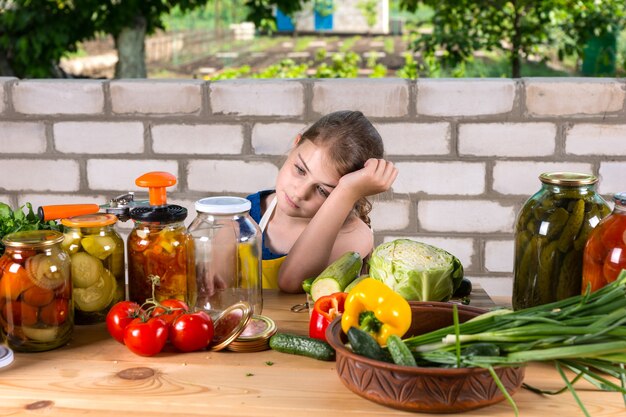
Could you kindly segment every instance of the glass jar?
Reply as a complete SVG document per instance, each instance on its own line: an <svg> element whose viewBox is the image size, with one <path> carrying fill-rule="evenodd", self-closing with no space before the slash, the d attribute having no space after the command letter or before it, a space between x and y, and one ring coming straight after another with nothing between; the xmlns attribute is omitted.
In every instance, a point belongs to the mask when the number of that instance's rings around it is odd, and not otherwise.
<svg viewBox="0 0 626 417"><path fill-rule="evenodd" d="M116 215L98 213L62 219L61 222L65 227L64 239L61 245L65 251L70 254L75 318L75 324L92 324L104 321L111 306L125 298L124 242L118 233L113 229L117 219Z"/></svg>
<svg viewBox="0 0 626 417"><path fill-rule="evenodd" d="M619 275L622 269L626 269L626 191L614 195L613 199L615 204L613 212L607 217L603 219L591 233L585 246L583 262L582 293L589 287L592 292L614 281Z"/></svg>
<svg viewBox="0 0 626 417"><path fill-rule="evenodd" d="M515 231L515 252L513 294L512 301L515 310L553 302L581 293L583 251L590 232L611 210L604 199L594 191L598 178L592 175L566 172L542 173L539 178L542 183L542 188L524 204L518 216Z"/></svg>
<svg viewBox="0 0 626 417"><path fill-rule="evenodd" d="M23 352L34 352L50 350L66 344L70 339L73 329L72 290L70 274L70 257L62 248L63 234L55 231L38 230L11 233L5 236L1 242L6 246L5 252L0 259L0 323L3 336L12 349Z"/></svg>
<svg viewBox="0 0 626 417"><path fill-rule="evenodd" d="M135 221L135 225L128 237L127 245L128 261L129 299L141 305L149 298L153 296L152 286L154 278L158 279L154 288L154 296L159 301L172 298L184 301L190 306L194 304L196 295L195 282L195 273L193 249L193 242L183 222L187 214L187 209L176 205L167 205L159 207L138 207L131 210L131 218Z"/></svg>
<svg viewBox="0 0 626 417"><path fill-rule="evenodd" d="M240 301L247 301L253 309L253 313L258 315L262 312L261 235L259 227L249 214L251 204L249 200L237 197L221 196L201 199L195 203L197 215L189 227L195 245L195 264L198 296L196 307L205 311L214 317L228 307Z"/></svg>

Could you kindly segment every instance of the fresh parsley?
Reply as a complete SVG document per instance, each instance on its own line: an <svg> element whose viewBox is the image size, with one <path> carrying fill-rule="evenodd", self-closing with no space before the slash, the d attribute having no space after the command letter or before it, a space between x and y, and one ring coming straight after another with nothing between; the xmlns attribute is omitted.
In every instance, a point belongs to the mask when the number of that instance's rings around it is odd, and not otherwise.
<svg viewBox="0 0 626 417"><path fill-rule="evenodd" d="M31 203L27 203L15 210L12 210L10 206L0 202L0 239L10 233L21 231L38 230L60 230L60 226L55 221L42 222L34 212ZM0 256L4 253L5 247L0 241ZM25 208L27 212L23 212Z"/></svg>

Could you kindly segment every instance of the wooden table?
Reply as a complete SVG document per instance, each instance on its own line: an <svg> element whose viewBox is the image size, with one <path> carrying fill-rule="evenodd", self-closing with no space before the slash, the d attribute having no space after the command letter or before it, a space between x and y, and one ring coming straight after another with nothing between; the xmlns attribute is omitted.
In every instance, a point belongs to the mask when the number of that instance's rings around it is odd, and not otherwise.
<svg viewBox="0 0 626 417"><path fill-rule="evenodd" d="M0 370L0 416L44 414L54 416L129 416L133 414L157 416L314 416L391 416L412 414L382 406L364 399L345 388L336 374L334 362L326 362L270 351L254 353L212 352L177 353L169 350L149 359L135 355L108 335L103 325L76 327L73 338L69 345L49 352L26 354L16 353L14 364ZM514 396L522 417L555 415L566 417L583 415L568 392L554 397L544 397L521 389ZM292 313L289 307L304 300L303 295L289 295L268 291L265 295L265 308L263 313L276 321L280 331L307 334L308 313ZM598 391L589 386L577 389L592 416L626 416L626 409L619 394ZM527 369L525 382L546 389L556 389L564 386L557 373L551 366L532 364ZM493 406L467 413L472 416L514 416L512 408L504 402ZM481 288L475 289L472 305L479 306L492 304Z"/></svg>

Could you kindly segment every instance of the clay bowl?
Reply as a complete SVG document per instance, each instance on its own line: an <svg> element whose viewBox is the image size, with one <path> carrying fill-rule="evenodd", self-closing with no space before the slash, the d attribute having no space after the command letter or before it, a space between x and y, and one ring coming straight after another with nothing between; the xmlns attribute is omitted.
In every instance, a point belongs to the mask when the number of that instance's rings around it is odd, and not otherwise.
<svg viewBox="0 0 626 417"><path fill-rule="evenodd" d="M504 397L488 371L480 368L441 368L407 367L374 360L355 354L344 346L347 340L341 329L340 317L331 323L326 334L328 341L336 351L337 372L344 385L357 394L367 399L383 405L407 411L434 413L447 413L462 412L487 406L502 401ZM421 334L453 324L452 304L440 302L410 302L413 315L411 327L406 336ZM498 376L510 394L514 392L521 386L524 376L524 368L499 367L495 369ZM486 310L467 306L458 306L459 320L463 322L486 312Z"/></svg>

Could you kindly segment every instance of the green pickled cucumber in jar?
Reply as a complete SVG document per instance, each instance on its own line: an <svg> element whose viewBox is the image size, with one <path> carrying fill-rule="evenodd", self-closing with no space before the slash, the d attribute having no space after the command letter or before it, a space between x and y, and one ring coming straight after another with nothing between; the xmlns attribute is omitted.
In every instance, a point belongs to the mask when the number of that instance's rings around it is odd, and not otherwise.
<svg viewBox="0 0 626 417"><path fill-rule="evenodd" d="M518 214L515 229L515 251L513 293L512 302L515 310L549 303L580 294L581 290L583 250L590 232L610 211L608 204L595 190L598 179L595 175L569 172L554 172L540 174L541 189L527 200Z"/></svg>

